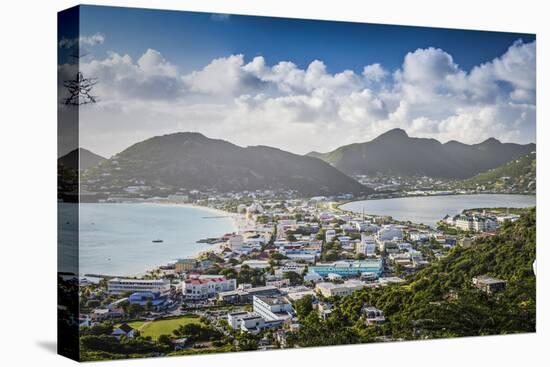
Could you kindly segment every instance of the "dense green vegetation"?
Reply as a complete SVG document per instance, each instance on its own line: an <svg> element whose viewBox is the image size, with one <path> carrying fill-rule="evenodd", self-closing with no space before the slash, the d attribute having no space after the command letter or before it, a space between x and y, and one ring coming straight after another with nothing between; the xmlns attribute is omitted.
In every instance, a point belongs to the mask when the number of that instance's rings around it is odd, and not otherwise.
<svg viewBox="0 0 550 367"><path fill-rule="evenodd" d="M164 355L173 352L173 346L171 341L175 338L186 338L188 345L198 346L203 345L195 343L209 343L213 341L217 342L216 349L228 343L220 342L222 336L215 328L207 324L207 320L190 315L178 318L158 320L150 322L144 321L139 321L128 324L136 330L134 338L124 336L118 339L111 334L118 326L107 322L87 328L82 328L80 332L80 346L81 360L86 361L146 357ZM190 348L187 353L192 353L196 348Z"/></svg>
<svg viewBox="0 0 550 367"><path fill-rule="evenodd" d="M307 346L360 343L378 341L401 340L534 332L536 325L536 282L532 267L536 252L535 209L528 209L516 223L505 223L499 235L478 240L474 245L468 248L456 247L444 258L408 278L406 283L380 288L362 290L340 300L335 300L335 309L326 321L320 320L314 312L298 312L303 326L291 341L294 345ZM472 286L472 278L480 275L493 276L507 281L507 289L494 295L485 294ZM384 311L387 320L383 325L365 326L361 311L364 306L374 306Z"/></svg>
<svg viewBox="0 0 550 367"><path fill-rule="evenodd" d="M512 187L518 191L534 191L536 188L535 184L536 178L536 153L533 152L511 161L494 169L479 174L463 182L462 186L469 188L480 186L485 186L486 189L491 189L495 190Z"/></svg>

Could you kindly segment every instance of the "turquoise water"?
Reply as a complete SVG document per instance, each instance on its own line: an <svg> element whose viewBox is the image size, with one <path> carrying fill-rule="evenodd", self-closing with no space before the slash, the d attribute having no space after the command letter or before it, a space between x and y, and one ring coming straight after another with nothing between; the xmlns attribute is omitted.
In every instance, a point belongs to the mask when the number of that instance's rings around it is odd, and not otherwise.
<svg viewBox="0 0 550 367"><path fill-rule="evenodd" d="M486 207L504 207L519 208L536 206L536 199L535 195L516 195L494 194L474 194L472 195L457 195L401 198L358 201L345 204L340 208L360 213L364 210L366 214L386 215L391 216L396 220L409 221L416 223L421 223L433 226L447 214L452 215L459 214L462 210L467 209Z"/></svg>
<svg viewBox="0 0 550 367"><path fill-rule="evenodd" d="M233 222L230 218L203 218L219 215L205 209L179 206L148 204L80 204L80 247L79 252L80 274L88 273L114 275L129 275L143 272L156 266L184 257L191 256L209 247L205 244L196 244L197 240L208 237L216 237L235 230ZM162 239L163 243L152 243L157 239ZM70 230L70 224L65 224L67 226Z"/></svg>

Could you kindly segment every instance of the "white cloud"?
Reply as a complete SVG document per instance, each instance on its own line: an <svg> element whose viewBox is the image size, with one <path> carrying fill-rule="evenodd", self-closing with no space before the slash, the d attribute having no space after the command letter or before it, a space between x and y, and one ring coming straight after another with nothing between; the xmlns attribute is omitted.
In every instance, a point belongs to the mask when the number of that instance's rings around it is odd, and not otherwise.
<svg viewBox="0 0 550 367"><path fill-rule="evenodd" d="M401 127L414 136L432 137L443 141L452 140L475 143L492 136L505 141L529 142L534 140L535 126L535 42L525 44L518 40L504 54L469 71L461 68L446 51L435 48L418 49L407 53L400 68L391 73L379 64L366 65L360 74L348 69L331 74L322 60L315 60L303 69L287 59L269 66L261 55L246 63L244 55L231 55L214 59L201 69L185 74L155 50L149 49L135 61L129 56L112 53L105 58L82 63L82 70L88 75L99 79L96 92L102 101L95 114L84 112L85 120L91 136L98 129L92 127L98 118L115 124L121 120L127 134L131 134L130 123L135 127L135 141L147 136L174 131L191 130L244 145L265 144L300 153L316 150L326 151L344 144L369 140L391 128ZM132 140L127 136L120 140L119 147L115 149L116 139L109 135L111 154L123 148L122 141ZM85 145L87 131L85 126L81 131Z"/></svg>
<svg viewBox="0 0 550 367"><path fill-rule="evenodd" d="M80 69L84 74L97 78L96 94L104 101L109 101L126 105L136 101L142 103L146 100L156 101L161 100L173 101L184 93L184 84L180 77L176 66L166 61L158 51L148 49L135 63L129 55L122 55L115 53L110 53L108 57L102 60L93 60L89 62L82 62Z"/></svg>
<svg viewBox="0 0 550 367"><path fill-rule="evenodd" d="M228 96L244 94L256 89L261 84L260 80L243 69L244 59L244 55L232 55L228 57L218 58L212 61L201 70L193 72L191 74L183 76L183 80L192 92L206 94L216 96Z"/></svg>
<svg viewBox="0 0 550 367"><path fill-rule="evenodd" d="M87 35L83 35L78 38L62 38L59 44L59 48L71 48L80 44L80 46L93 46L103 44L105 40L105 36L100 33L94 33L96 34L85 36Z"/></svg>
<svg viewBox="0 0 550 367"><path fill-rule="evenodd" d="M375 63L375 64L368 65L363 68L363 72L362 73L367 79L372 80L377 82L380 81L385 78L388 74L388 73L379 63Z"/></svg>

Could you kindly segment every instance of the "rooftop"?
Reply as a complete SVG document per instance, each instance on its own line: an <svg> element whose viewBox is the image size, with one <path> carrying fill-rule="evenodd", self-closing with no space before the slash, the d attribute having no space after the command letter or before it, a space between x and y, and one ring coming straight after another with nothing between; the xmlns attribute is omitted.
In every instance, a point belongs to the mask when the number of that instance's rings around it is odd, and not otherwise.
<svg viewBox="0 0 550 367"><path fill-rule="evenodd" d="M267 304L270 305L288 304L289 302L283 298L281 297L276 297L258 296L254 296L255 299L258 299Z"/></svg>
<svg viewBox="0 0 550 367"><path fill-rule="evenodd" d="M486 284L493 284L504 283L507 281L500 279L487 276L479 276L474 278L477 282L480 282Z"/></svg>

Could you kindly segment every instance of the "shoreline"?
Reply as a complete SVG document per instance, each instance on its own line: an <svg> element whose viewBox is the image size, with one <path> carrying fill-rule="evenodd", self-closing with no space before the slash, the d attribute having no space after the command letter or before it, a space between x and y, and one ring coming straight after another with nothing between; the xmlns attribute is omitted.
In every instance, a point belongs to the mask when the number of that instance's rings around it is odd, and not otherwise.
<svg viewBox="0 0 550 367"><path fill-rule="evenodd" d="M229 212L219 209L188 203L164 202L143 202L135 204L143 204L165 206L180 207L185 208L198 209L202 210L225 217L230 218L233 224L235 232L239 232L239 225L238 220L242 215L235 213Z"/></svg>
<svg viewBox="0 0 550 367"><path fill-rule="evenodd" d="M354 210L342 208L342 206L354 203L362 203L376 201L378 202L386 200L410 199L431 198L439 198L463 196L477 196L482 195L495 196L500 195L507 196L511 195L516 196L526 196L535 198L535 204L528 206L508 206L510 208L525 208L536 207L536 194L518 194L520 193L513 194L491 193L454 193L456 194L434 195L424 195L406 196L387 198L357 200L353 201L349 200L335 205L335 209L343 213L358 214L362 212ZM365 211L364 215L372 217L388 217L397 222L407 222L407 220L397 219L393 215L389 215L370 213ZM437 227L437 222L433 225L424 223L419 223L415 221L410 221L411 223L419 225L421 224L433 228ZM473 207L471 208L462 208L462 211L476 209L479 207ZM494 207L495 208L507 208L505 204L504 206Z"/></svg>

